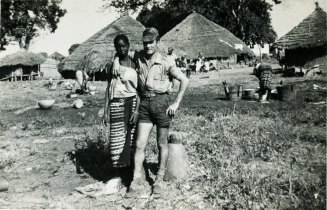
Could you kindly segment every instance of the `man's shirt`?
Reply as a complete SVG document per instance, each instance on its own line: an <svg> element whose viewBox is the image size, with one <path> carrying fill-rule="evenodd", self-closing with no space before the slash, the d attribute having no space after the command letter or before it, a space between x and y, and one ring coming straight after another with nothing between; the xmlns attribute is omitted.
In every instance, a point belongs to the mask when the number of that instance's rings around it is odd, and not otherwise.
<svg viewBox="0 0 327 210"><path fill-rule="evenodd" d="M172 86L172 79L177 77L177 75L182 72L175 66L177 65L172 64L166 56L164 56L157 51L152 56L149 60L146 59L146 55L144 51L135 52L134 59L137 65L137 69L136 69L138 76L138 87L140 94L148 92L162 93L169 92Z"/></svg>

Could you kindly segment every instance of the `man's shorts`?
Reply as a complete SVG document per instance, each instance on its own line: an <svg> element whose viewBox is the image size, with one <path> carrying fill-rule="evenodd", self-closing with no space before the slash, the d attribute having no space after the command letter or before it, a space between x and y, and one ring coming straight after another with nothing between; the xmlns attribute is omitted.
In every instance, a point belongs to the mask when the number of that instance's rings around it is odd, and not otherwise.
<svg viewBox="0 0 327 210"><path fill-rule="evenodd" d="M152 123L157 126L161 128L168 128L171 122L171 118L166 114L166 110L167 110L170 104L170 98L168 94L157 94L156 96L152 97L142 97L139 109L139 122L144 123Z"/></svg>

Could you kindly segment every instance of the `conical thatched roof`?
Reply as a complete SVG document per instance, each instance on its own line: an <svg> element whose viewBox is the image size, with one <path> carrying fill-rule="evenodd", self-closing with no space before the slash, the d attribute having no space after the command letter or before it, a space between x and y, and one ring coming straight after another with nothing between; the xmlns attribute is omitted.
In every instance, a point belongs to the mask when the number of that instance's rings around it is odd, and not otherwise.
<svg viewBox="0 0 327 210"><path fill-rule="evenodd" d="M52 53L49 57L56 60L61 60L65 58L66 57L61 54L57 52L53 52L55 53Z"/></svg>
<svg viewBox="0 0 327 210"><path fill-rule="evenodd" d="M90 38L84 42L69 56L65 60L63 71L68 70L74 70L80 69L84 66L86 71L95 70L99 69L100 65L105 66L112 58L115 53L115 50L113 41L115 36L119 34L123 34L127 35L130 41L131 45L131 50L141 50L143 47L142 38L142 34L145 28L141 23L135 20L128 16L125 16L113 22L98 32Z"/></svg>
<svg viewBox="0 0 327 210"><path fill-rule="evenodd" d="M327 20L326 13L317 4L314 12L312 13L299 24L289 32L285 35L275 42L274 46L281 48L287 49L304 48L308 48L322 46L327 46Z"/></svg>
<svg viewBox="0 0 327 210"><path fill-rule="evenodd" d="M197 13L193 12L180 23L162 37L161 40L167 47L171 47L174 49L174 53L180 56L185 53L188 58L197 58L200 51L204 57L228 57L235 54L247 53L248 54L253 54L251 50L238 38L226 29L207 19L201 15Z"/></svg>
<svg viewBox="0 0 327 210"><path fill-rule="evenodd" d="M11 66L15 66L19 65L26 66L34 66L43 63L46 59L46 58L40 55L34 54L36 53L29 52L25 50L21 50L11 55L8 55L0 59L0 67Z"/></svg>

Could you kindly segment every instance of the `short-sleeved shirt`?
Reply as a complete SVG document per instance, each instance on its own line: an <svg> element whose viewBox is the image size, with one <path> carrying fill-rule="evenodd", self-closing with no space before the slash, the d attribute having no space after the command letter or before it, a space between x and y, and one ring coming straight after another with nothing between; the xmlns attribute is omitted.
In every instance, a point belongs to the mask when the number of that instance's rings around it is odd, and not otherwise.
<svg viewBox="0 0 327 210"><path fill-rule="evenodd" d="M137 67L136 69L138 76L138 89L140 94L148 92L161 93L165 93L170 91L172 86L172 78L176 78L176 75L182 72L176 66L171 63L167 57L162 55L158 51L153 54L150 60L146 60L146 55L144 51L134 53L134 59L136 62Z"/></svg>

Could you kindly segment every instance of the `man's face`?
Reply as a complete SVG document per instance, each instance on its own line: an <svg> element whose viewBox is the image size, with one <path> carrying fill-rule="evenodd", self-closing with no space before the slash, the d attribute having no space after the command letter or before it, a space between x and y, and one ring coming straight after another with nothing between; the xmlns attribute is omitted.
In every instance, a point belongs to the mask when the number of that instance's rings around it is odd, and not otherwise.
<svg viewBox="0 0 327 210"><path fill-rule="evenodd" d="M168 52L169 55L172 55L173 51L172 49L169 49Z"/></svg>
<svg viewBox="0 0 327 210"><path fill-rule="evenodd" d="M119 55L123 56L123 57L128 55L129 46L130 45L126 43L122 40L119 40L117 44L117 46L115 46L115 48L118 54Z"/></svg>
<svg viewBox="0 0 327 210"><path fill-rule="evenodd" d="M151 55L155 53L157 50L157 41L155 40L147 42L143 42L143 46L145 51L147 55Z"/></svg>

